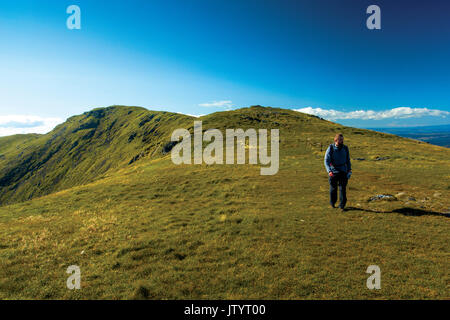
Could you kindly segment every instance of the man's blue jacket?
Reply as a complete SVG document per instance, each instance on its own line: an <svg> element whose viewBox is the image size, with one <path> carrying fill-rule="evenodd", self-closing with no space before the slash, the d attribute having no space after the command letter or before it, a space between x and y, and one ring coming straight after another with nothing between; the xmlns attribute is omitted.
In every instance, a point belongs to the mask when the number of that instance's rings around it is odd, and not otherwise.
<svg viewBox="0 0 450 320"><path fill-rule="evenodd" d="M342 172L346 173L351 171L351 165L349 152L348 147L344 145L340 147L337 146L333 143L327 148L324 159L324 164L326 168L327 172L331 172L336 173ZM333 150L330 149L333 148Z"/></svg>

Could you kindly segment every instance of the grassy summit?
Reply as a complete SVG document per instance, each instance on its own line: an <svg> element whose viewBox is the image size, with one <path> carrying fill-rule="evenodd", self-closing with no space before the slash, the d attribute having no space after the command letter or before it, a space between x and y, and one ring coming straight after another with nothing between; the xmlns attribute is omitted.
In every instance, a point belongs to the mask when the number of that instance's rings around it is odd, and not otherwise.
<svg viewBox="0 0 450 320"><path fill-rule="evenodd" d="M280 128L280 170L275 176L260 176L259 165L174 165L165 149L175 128L192 128L195 118L167 112L156 112L134 107L110 107L89 112L69 119L46 135L28 135L0 138L0 253L0 298L56 298L71 299L102 298L194 299L219 298L307 299L318 298L448 298L449 231L450 149L373 131L346 127L308 115L284 109L256 107L217 113L202 117L203 129L256 128ZM343 132L351 153L353 173L348 190L348 211L343 213L329 208L327 176L323 166L323 154L337 131ZM80 265L82 276L81 290L71 291L66 288L66 268L71 265ZM368 290L365 284L367 267L373 264L380 266L382 274L381 290ZM394 195L391 201L369 199L380 194Z"/></svg>

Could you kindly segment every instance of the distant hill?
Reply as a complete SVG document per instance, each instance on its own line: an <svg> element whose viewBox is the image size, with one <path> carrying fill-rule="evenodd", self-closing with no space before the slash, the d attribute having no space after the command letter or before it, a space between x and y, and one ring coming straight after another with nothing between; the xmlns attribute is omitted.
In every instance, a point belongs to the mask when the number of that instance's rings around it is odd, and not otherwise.
<svg viewBox="0 0 450 320"><path fill-rule="evenodd" d="M450 232L450 149L390 134L344 126L309 115L290 110L259 106L215 113L198 118L167 112L156 112L137 107L114 106L94 110L72 117L46 135L24 135L0 138L0 299L444 299L448 298L448 236ZM260 165L173 165L167 144L174 129L185 128L191 130L196 119L203 121L203 129L251 128L280 129L280 166L277 175L265 176L260 174ZM325 150L337 132L343 133L351 154L353 173L348 186L348 211L342 212L329 206L328 177L323 164ZM368 265L379 265L382 276L382 290L368 290L366 285ZM67 270L71 264L81 267L81 290L67 290Z"/></svg>
<svg viewBox="0 0 450 320"><path fill-rule="evenodd" d="M394 134L404 137L423 141L432 144L446 147L450 149L450 124L446 125L428 126L409 127L395 128L367 128L372 130Z"/></svg>
<svg viewBox="0 0 450 320"><path fill-rule="evenodd" d="M0 154L4 154L0 161L0 186L2 190L0 194L0 204L21 201L92 181L111 169L132 163L142 157L149 156L157 157L162 156L162 149L165 143L169 142L172 131L179 126L192 125L192 117L174 113L149 111L143 108L133 107L112 106L107 108L94 109L81 115L72 117L46 135L20 135L0 138Z"/></svg>

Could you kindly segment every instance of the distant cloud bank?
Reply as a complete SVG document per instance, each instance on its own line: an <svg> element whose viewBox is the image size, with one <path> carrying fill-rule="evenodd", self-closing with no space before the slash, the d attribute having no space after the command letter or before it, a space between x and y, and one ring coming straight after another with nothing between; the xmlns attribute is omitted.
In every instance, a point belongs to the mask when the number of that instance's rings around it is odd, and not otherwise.
<svg viewBox="0 0 450 320"><path fill-rule="evenodd" d="M380 120L392 118L402 119L411 118L418 118L426 116L432 116L445 118L450 115L450 112L441 110L422 108L400 107L382 111L364 110L359 110L347 112L339 111L332 109L327 109L307 107L306 108L294 109L294 111L315 115L331 121L341 119L351 119L374 120Z"/></svg>
<svg viewBox="0 0 450 320"><path fill-rule="evenodd" d="M204 107L211 107L226 108L230 108L233 106L231 100L223 100L221 101L216 101L204 103L199 104L199 106Z"/></svg>
<svg viewBox="0 0 450 320"><path fill-rule="evenodd" d="M60 118L50 117L45 117L26 115L11 115L1 116L0 114L0 136L5 136L17 134L37 133L44 134L49 132L56 126L64 121L64 120Z"/></svg>

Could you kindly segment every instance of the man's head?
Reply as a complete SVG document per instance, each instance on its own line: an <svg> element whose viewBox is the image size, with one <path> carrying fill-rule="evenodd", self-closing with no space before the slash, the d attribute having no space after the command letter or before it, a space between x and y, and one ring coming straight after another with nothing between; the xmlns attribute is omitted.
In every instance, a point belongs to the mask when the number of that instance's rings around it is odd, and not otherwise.
<svg viewBox="0 0 450 320"><path fill-rule="evenodd" d="M334 138L335 145L339 147L341 147L343 145L344 139L343 134L341 133L337 133Z"/></svg>

